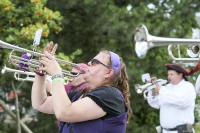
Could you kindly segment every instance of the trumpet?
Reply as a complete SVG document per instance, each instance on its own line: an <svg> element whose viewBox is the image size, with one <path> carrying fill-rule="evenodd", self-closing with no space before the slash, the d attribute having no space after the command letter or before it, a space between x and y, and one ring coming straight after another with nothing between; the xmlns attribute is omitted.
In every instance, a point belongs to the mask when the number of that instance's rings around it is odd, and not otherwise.
<svg viewBox="0 0 200 133"><path fill-rule="evenodd" d="M146 55L149 49L153 48L154 47L166 46L170 45L168 49L168 53L172 60L175 61L190 61L188 62L195 61L199 61L199 58L195 58L193 57L197 57L200 53L200 39L189 39L171 38L159 37L153 36L149 34L147 29L145 25L139 25L141 26L137 27L136 32L134 37L135 43L136 41L135 48L136 53L139 58L144 58ZM187 53L190 57L194 58L195 59L187 58L183 58L179 59L174 57L171 51L172 45L176 46L179 45L187 45ZM180 49L179 50L180 52Z"/></svg>
<svg viewBox="0 0 200 133"><path fill-rule="evenodd" d="M14 74L14 78L19 81L28 81L33 82L35 78L35 73L34 72L30 72L18 70L6 67L6 66L5 64L1 72L2 74L2 75L6 73L7 72L13 72ZM66 80L67 80L66 85L68 82L69 81L71 81L73 80L66 77L63 78ZM51 76L47 75L46 74L46 78L51 81Z"/></svg>
<svg viewBox="0 0 200 133"><path fill-rule="evenodd" d="M147 97L148 99L147 94L150 90L151 92L153 88L154 89L156 86L160 86L163 85L167 83L167 80L159 79L154 80L153 82L144 84L144 85L135 84L135 90L138 94L142 94L143 92L143 96L146 101Z"/></svg>
<svg viewBox="0 0 200 133"><path fill-rule="evenodd" d="M45 55L40 53L29 50L16 46L10 44L2 41L0 39L0 47L3 48L10 49L12 50L9 56L9 60L8 62L13 65L18 67L19 63L24 65L23 66L22 69L30 71L36 71L38 72L37 68L42 67L44 66L37 60L33 59L32 58L33 56L40 57L44 57ZM67 65L68 66L77 68L78 71L76 75L73 75L70 71L62 69L62 74L65 76L75 77L79 75L81 73L81 69L82 70L86 71L88 69L82 68L76 64L71 62L66 61L56 58L54 59L59 63L63 65ZM23 53L27 53L31 55L31 58L32 59L28 59L22 58L13 54L16 51ZM45 72L41 72L39 73L48 74Z"/></svg>
<svg viewBox="0 0 200 133"><path fill-rule="evenodd" d="M173 59L173 62L181 62L190 63L191 61L191 63L195 62L199 62L200 60L199 58L179 58L181 57L178 58L173 55L172 50L172 44L171 44L169 45L168 46L168 54L172 61ZM193 50L191 50L195 52L192 53L190 50L190 54L187 54L190 55L190 57L192 57L196 56L198 47L199 47L197 44L196 46L192 46ZM189 50L187 49L188 52L186 53L189 53Z"/></svg>
<svg viewBox="0 0 200 133"><path fill-rule="evenodd" d="M12 69L5 66L4 66L1 72L3 73L1 74L5 74L7 72L14 72L14 76L16 80L21 81L28 81L33 82L35 78L35 73L31 72L26 72L19 70ZM23 78L21 77L21 75L25 75L27 77Z"/></svg>

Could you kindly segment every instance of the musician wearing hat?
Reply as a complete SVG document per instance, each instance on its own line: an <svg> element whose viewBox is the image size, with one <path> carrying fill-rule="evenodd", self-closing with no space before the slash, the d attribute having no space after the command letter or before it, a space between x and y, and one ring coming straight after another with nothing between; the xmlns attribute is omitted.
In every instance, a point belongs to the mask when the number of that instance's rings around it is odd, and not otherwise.
<svg viewBox="0 0 200 133"><path fill-rule="evenodd" d="M194 128L193 130L192 125L194 122L194 113L196 94L193 84L188 81L186 77L187 76L189 75L188 71L180 66L175 64L168 64L164 65L166 66L168 73L168 82L170 83L165 86L158 86L154 88L153 92L149 92L147 100L149 105L154 108L159 109L160 109L160 129L161 133L194 133Z"/></svg>

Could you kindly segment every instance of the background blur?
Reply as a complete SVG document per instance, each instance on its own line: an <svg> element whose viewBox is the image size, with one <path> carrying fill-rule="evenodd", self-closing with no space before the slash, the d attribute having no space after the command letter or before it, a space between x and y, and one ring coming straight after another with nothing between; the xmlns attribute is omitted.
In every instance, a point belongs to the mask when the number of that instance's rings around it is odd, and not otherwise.
<svg viewBox="0 0 200 133"><path fill-rule="evenodd" d="M131 106L133 110L133 115L127 128L127 133L156 133L155 127L159 124L159 111L150 107L144 99L142 95L136 94L134 84L144 84L141 79L141 75L145 73L150 73L151 77L155 76L163 79L167 78L166 68L164 66L165 63L172 63L167 51L167 46L153 48L148 51L147 56L143 59L138 58L135 51L134 33L135 34L136 27L143 23L148 28L149 34L160 37L193 38L200 38L199 24L197 20L200 9L200 0L150 0L137 1L129 0L40 0L0 0L0 40L24 48L31 50L36 30L43 28L43 33L37 51L43 49L46 44L51 41L59 45L57 50L56 57L65 60L76 63L81 62L89 62L101 49L107 49L117 53L122 57L128 68L130 91L131 89ZM31 92L32 82L26 82L16 81L12 73L6 73L0 76L0 102L2 102L11 110L15 113L15 106L14 102L13 87L17 90L19 99L20 117L30 130L35 133L42 133L46 132L57 133L57 119L52 115L47 115L33 110L31 106ZM17 127L16 123L0 105L0 133L6 133L17 132ZM5 65L10 68L18 69L8 63L8 58L11 50L0 48L0 69ZM195 118L196 133L200 132L198 123L200 118L198 111L200 104L199 96L196 101ZM199 71L188 79L195 85ZM186 45L181 48L182 57L186 56ZM23 128L21 132L26 132ZM15 53L21 55L23 53ZM177 55L176 51L173 52Z"/></svg>

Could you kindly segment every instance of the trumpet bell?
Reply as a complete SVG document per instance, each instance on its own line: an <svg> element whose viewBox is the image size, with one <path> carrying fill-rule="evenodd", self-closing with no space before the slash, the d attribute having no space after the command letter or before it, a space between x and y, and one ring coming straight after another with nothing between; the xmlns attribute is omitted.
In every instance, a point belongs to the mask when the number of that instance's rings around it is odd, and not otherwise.
<svg viewBox="0 0 200 133"><path fill-rule="evenodd" d="M146 55L149 48L148 49L148 45L147 42L136 42L135 47L136 53L139 58L144 58Z"/></svg>
<svg viewBox="0 0 200 133"><path fill-rule="evenodd" d="M146 27L144 25L140 25L136 30L136 32L134 37L135 43L136 41L135 46L135 50L138 57L143 58L145 57L149 48L148 41L146 40L148 40L147 36L148 38L147 34L148 36L148 31Z"/></svg>
<svg viewBox="0 0 200 133"><path fill-rule="evenodd" d="M143 93L142 92L140 88L141 88L139 84L136 84L135 87L135 91L139 94Z"/></svg>
<svg viewBox="0 0 200 133"><path fill-rule="evenodd" d="M139 58L144 58L146 55L149 49L153 48L154 47L161 46L166 43L168 44L167 42L171 42L171 40L167 39L169 40L164 39L167 41L162 43L160 42L162 42L164 38L158 37L153 36L148 33L148 30L145 25L141 25L137 27L134 39L136 43L135 44L135 49L136 53Z"/></svg>
<svg viewBox="0 0 200 133"><path fill-rule="evenodd" d="M152 85L152 83L148 83L144 85L135 84L135 91L139 94L143 93L143 91L147 88Z"/></svg>

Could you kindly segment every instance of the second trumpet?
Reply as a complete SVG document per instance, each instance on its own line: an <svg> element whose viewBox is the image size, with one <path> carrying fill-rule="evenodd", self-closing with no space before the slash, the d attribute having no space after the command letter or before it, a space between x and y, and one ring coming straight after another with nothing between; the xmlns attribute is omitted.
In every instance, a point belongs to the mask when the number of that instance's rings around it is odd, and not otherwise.
<svg viewBox="0 0 200 133"><path fill-rule="evenodd" d="M135 84L135 90L138 94L142 94L143 92L143 96L146 101L147 98L147 94L149 91L153 91L151 90L153 89L157 86L166 84L167 82L167 80L159 79L154 80L153 82L144 84L144 85Z"/></svg>
<svg viewBox="0 0 200 133"><path fill-rule="evenodd" d="M35 73L31 72L25 72L20 70L16 70L11 68L9 68L5 66L4 66L1 72L2 72L2 74L6 73L7 72L13 72L14 74L15 79L19 81L28 81L33 82L35 78Z"/></svg>

